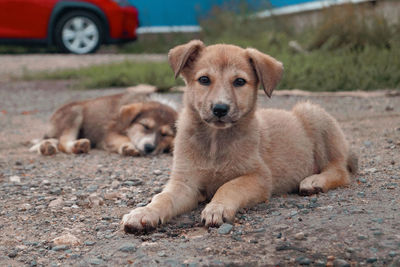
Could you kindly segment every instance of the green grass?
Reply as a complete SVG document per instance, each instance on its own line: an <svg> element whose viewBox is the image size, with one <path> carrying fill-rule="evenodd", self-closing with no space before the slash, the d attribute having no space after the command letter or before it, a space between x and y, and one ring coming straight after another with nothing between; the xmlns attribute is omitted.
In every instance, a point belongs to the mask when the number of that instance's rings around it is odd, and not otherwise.
<svg viewBox="0 0 400 267"><path fill-rule="evenodd" d="M284 63L285 70L283 78L277 89L291 89L295 88L312 91L364 90L389 89L400 88L400 50L381 49L374 47L368 47L356 53L348 50L326 51L320 50L305 54L297 54L286 51L275 51L272 55ZM174 86L184 84L181 79L174 80L174 74L167 63L147 63L124 62L118 63L88 67L75 70L62 70L50 73L46 72L24 75L23 79L76 79L78 83L77 87L86 89L95 88L122 87L135 85L144 83L154 85L161 91L166 90Z"/></svg>
<svg viewBox="0 0 400 267"><path fill-rule="evenodd" d="M391 89L400 88L400 51L383 49L379 49L375 47L367 47L361 52L352 52L348 50L343 50L330 52L324 51L318 51L307 54L296 54L292 55L286 54L277 57L285 64L285 74L279 88L287 88L291 89L296 88L312 91L364 90Z"/></svg>
<svg viewBox="0 0 400 267"><path fill-rule="evenodd" d="M175 80L174 75L168 64L166 62L158 63L139 63L126 61L121 63L117 63L94 66L72 70L61 70L53 72L25 73L22 79L29 80L54 79L74 79L78 81L77 87L86 89L97 88L120 87L132 86L140 84L150 84L156 86L160 91L167 90L174 86L183 84L183 81L179 79Z"/></svg>

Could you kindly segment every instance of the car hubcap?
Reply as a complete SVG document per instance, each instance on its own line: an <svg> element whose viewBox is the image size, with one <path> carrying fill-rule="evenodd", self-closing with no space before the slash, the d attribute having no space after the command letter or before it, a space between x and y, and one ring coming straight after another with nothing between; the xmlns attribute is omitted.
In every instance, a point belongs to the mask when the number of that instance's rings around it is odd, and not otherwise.
<svg viewBox="0 0 400 267"><path fill-rule="evenodd" d="M87 53L91 51L97 44L99 40L99 32L97 27L95 23L91 20L85 17L74 17L67 21L64 26L62 32L62 39L64 44L67 49L74 53L81 54Z"/></svg>

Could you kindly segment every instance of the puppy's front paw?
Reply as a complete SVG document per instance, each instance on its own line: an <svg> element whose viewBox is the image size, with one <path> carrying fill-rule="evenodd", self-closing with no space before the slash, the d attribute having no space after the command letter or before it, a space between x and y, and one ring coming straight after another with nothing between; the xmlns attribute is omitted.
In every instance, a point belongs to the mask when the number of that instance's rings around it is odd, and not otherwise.
<svg viewBox="0 0 400 267"><path fill-rule="evenodd" d="M121 145L118 152L122 155L125 156L136 156L140 155L140 153L135 147L132 143L126 143L122 145Z"/></svg>
<svg viewBox="0 0 400 267"><path fill-rule="evenodd" d="M90 148L90 140L88 139L80 139L75 141L72 147L72 153L76 154L87 153L89 152Z"/></svg>
<svg viewBox="0 0 400 267"><path fill-rule="evenodd" d="M148 207L141 207L133 210L128 214L125 214L122 219L121 223L125 232L128 233L135 233L146 232L156 228L161 223L161 219L158 213L152 209Z"/></svg>
<svg viewBox="0 0 400 267"><path fill-rule="evenodd" d="M225 222L233 222L236 211L235 209L227 207L222 204L218 203L213 203L211 202L206 206L201 215L202 221L207 227L215 227L219 226Z"/></svg>
<svg viewBox="0 0 400 267"><path fill-rule="evenodd" d="M317 175L313 175L308 177L301 181L299 189L299 194L305 196L327 191L324 189L325 185L325 179L322 175L318 174Z"/></svg>

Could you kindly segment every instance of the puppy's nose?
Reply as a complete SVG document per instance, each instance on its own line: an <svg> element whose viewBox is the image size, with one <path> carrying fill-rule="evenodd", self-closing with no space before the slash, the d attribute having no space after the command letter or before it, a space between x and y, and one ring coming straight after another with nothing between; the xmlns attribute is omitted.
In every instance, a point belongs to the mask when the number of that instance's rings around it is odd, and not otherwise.
<svg viewBox="0 0 400 267"><path fill-rule="evenodd" d="M154 151L155 147L154 145L148 143L144 145L144 150L146 154L149 154Z"/></svg>
<svg viewBox="0 0 400 267"><path fill-rule="evenodd" d="M228 112L230 108L230 106L226 104L224 104L218 103L220 104L215 104L212 109L213 114L217 117L220 118L226 115L227 115Z"/></svg>

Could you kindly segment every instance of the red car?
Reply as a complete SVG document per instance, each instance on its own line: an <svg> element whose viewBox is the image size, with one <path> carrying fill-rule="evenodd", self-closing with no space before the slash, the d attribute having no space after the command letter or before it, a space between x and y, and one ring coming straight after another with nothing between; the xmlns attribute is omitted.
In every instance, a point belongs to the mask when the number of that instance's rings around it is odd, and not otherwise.
<svg viewBox="0 0 400 267"><path fill-rule="evenodd" d="M138 14L137 9L129 4L128 0L0 0L0 44L14 44L35 43L51 45L56 45L61 51L79 54L84 54L93 52L97 50L101 44L106 44L130 41L136 39L136 30L138 26Z"/></svg>

